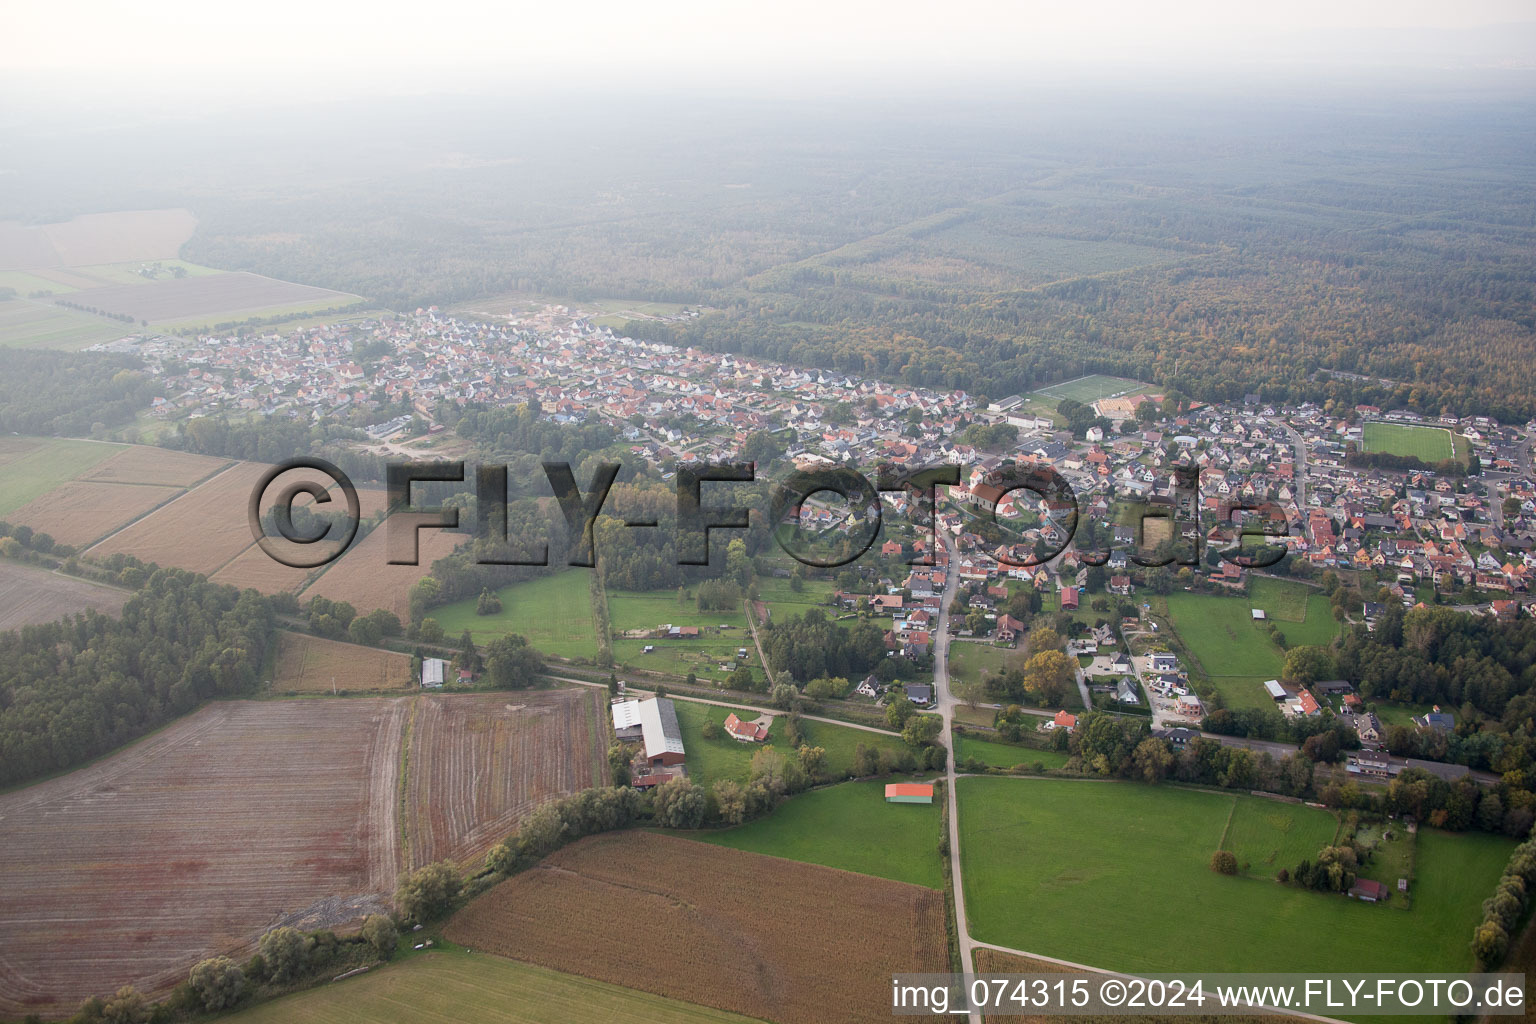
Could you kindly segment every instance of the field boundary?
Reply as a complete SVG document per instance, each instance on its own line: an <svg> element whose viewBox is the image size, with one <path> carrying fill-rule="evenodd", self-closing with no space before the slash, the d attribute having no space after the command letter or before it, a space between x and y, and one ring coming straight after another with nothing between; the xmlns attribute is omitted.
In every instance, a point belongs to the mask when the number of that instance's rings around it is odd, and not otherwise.
<svg viewBox="0 0 1536 1024"><path fill-rule="evenodd" d="M150 512L157 512L168 508L191 495L203 485L232 470L241 463L233 462L190 487L186 488L181 494L156 507ZM144 515L112 531L79 552L88 557L94 550L151 514L147 511Z"/></svg>

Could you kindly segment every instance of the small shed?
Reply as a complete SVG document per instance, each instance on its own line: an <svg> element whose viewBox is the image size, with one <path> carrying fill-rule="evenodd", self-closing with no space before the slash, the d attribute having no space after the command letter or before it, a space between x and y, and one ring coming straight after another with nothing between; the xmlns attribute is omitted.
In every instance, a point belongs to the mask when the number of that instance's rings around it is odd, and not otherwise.
<svg viewBox="0 0 1536 1024"><path fill-rule="evenodd" d="M927 804L932 804L934 795L932 783L893 783L885 785L885 798L887 803Z"/></svg>
<svg viewBox="0 0 1536 1024"><path fill-rule="evenodd" d="M1252 620L1259 621L1267 619L1266 611L1260 608L1253 608L1251 611Z"/></svg>

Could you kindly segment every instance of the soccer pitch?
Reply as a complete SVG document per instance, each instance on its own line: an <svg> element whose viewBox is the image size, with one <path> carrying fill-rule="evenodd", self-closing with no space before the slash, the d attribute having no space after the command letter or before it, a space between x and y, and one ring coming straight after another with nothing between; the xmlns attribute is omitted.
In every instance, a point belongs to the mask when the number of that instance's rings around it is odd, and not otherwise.
<svg viewBox="0 0 1536 1024"><path fill-rule="evenodd" d="M1367 452L1417 457L1430 465L1456 457L1451 431L1441 428L1371 421L1364 424L1364 447Z"/></svg>
<svg viewBox="0 0 1536 1024"><path fill-rule="evenodd" d="M1088 405L1102 398L1117 397L1146 390L1149 386L1137 380L1101 375L1089 375L1039 389L1032 394L1056 401L1071 399Z"/></svg>

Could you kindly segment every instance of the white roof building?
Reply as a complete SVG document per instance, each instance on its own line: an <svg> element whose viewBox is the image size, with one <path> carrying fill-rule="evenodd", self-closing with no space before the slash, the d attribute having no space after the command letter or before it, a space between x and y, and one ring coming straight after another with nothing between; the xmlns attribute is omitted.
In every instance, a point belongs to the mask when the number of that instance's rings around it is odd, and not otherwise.
<svg viewBox="0 0 1536 1024"><path fill-rule="evenodd" d="M444 659L432 658L425 658L422 663L421 685L425 688L441 688L444 684L447 663Z"/></svg>
<svg viewBox="0 0 1536 1024"><path fill-rule="evenodd" d="M685 751L673 702L668 698L653 698L644 700L619 701L611 705L614 729L617 733L639 726L646 759L650 760L665 754L683 755Z"/></svg>

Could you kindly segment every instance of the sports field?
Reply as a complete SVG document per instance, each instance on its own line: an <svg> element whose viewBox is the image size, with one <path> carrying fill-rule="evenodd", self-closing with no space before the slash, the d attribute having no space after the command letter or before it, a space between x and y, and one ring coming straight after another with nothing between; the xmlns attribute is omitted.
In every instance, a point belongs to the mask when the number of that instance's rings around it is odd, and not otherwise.
<svg viewBox="0 0 1536 1024"><path fill-rule="evenodd" d="M559 657L592 659L597 654L597 641L590 601L590 570L573 569L503 588L497 593L502 605L501 613L483 616L476 614L477 596L431 610L427 613L440 623L449 637L458 638L466 628L480 644L508 634L521 634L539 651Z"/></svg>
<svg viewBox="0 0 1536 1024"><path fill-rule="evenodd" d="M346 981L282 998L224 1018L232 1024L396 1024L401 1021L473 1021L479 1024L568 1024L573 1021L597 1021L613 1024L745 1024L750 1018L497 957L470 953L426 953Z"/></svg>
<svg viewBox="0 0 1536 1024"><path fill-rule="evenodd" d="M1434 464L1455 457L1455 450L1451 432L1443 428L1370 421L1364 424L1364 448L1366 452L1416 457L1427 463Z"/></svg>
<svg viewBox="0 0 1536 1024"><path fill-rule="evenodd" d="M1421 829L1417 839L1415 900L1411 911L1278 885L1258 869L1268 849L1278 849L1277 862L1328 832L1317 810L1246 795L1129 783L1011 778L967 778L957 782L966 898L972 933L981 940L1110 969L1241 971L1261 962L1270 971L1336 970L1342 963L1357 971L1470 970L1470 935L1514 845L1504 837ZM1210 871L1209 858L1220 844L1230 816L1251 876L1225 877ZM1290 827L1274 827L1270 818L1292 820Z"/></svg>
<svg viewBox="0 0 1536 1024"><path fill-rule="evenodd" d="M785 802L765 818L729 830L697 833L691 837L714 844L902 881L938 889L944 885L939 849L941 805L886 804L883 786L896 778L851 782L802 793Z"/></svg>
<svg viewBox="0 0 1536 1024"><path fill-rule="evenodd" d="M707 721L721 727L727 716L733 712L746 721L755 720L762 712L679 700L674 702L686 750L689 777L698 785L708 788L718 779L729 777L745 784L750 776L753 755L762 747L773 747L788 757L797 757L796 751L788 745L782 715L772 723L768 741L752 744L739 742L722 731L715 739L705 739L702 730ZM834 778L846 777L851 773L857 748L861 744L874 748L898 751L907 747L899 737L821 722L801 722L803 743L825 748L827 772Z"/></svg>
<svg viewBox="0 0 1536 1024"><path fill-rule="evenodd" d="M1095 374L1077 378L1041 388L1031 393L1056 401L1069 399L1088 404L1103 398L1123 396L1148 389L1149 385L1132 379Z"/></svg>

